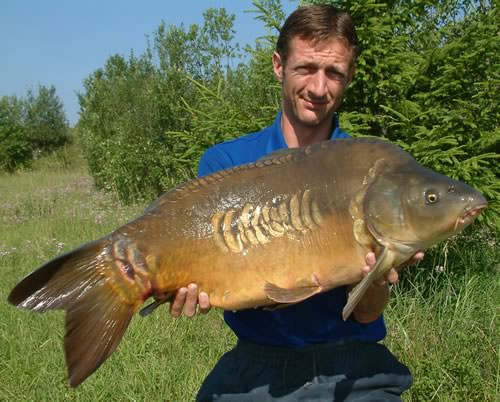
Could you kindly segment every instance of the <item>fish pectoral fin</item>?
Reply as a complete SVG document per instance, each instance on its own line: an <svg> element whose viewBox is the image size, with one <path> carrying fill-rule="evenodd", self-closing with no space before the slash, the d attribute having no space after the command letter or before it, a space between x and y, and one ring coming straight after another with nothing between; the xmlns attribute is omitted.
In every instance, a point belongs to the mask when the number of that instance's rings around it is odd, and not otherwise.
<svg viewBox="0 0 500 402"><path fill-rule="evenodd" d="M379 257L378 257L375 265L367 276L356 285L349 293L347 302L343 310L342 315L343 320L346 321L349 317L371 284L391 268L395 259L395 253L389 250L385 247Z"/></svg>
<svg viewBox="0 0 500 402"><path fill-rule="evenodd" d="M271 283L267 282L264 287L265 294L269 299L279 303L296 303L306 299L318 293L322 290L319 286L302 287L290 289L282 288L278 286Z"/></svg>

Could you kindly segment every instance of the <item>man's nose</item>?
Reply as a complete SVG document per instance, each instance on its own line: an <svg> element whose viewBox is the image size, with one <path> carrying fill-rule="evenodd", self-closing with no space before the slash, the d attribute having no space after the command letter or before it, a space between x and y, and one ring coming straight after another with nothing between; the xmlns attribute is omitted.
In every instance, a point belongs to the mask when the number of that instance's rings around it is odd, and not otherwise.
<svg viewBox="0 0 500 402"><path fill-rule="evenodd" d="M326 97L327 93L327 77L323 71L318 71L310 77L310 81L308 86L308 90L311 96L315 98L322 98Z"/></svg>

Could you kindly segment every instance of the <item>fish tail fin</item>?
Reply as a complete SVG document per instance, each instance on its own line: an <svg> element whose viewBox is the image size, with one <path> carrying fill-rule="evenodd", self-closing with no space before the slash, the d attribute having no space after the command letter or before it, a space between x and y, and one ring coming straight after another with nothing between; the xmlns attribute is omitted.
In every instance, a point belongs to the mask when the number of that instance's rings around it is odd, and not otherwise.
<svg viewBox="0 0 500 402"><path fill-rule="evenodd" d="M138 306L123 303L110 292L95 291L95 296L101 300L97 303L92 295L87 296L81 303L76 303L67 310L66 319L66 332L64 343L66 364L68 369L69 382L72 387L76 387L95 371L113 353L120 342L133 316L137 310Z"/></svg>
<svg viewBox="0 0 500 402"><path fill-rule="evenodd" d="M66 362L68 369L70 386L76 387L90 375L113 353L120 341L133 315L137 311L143 300L126 300L124 292L120 292L110 278L113 271L112 259L108 258L106 250L111 242L105 238L82 246L71 252L53 259L23 279L11 292L8 298L10 303L19 307L41 312L54 309L66 309L66 333L64 342Z"/></svg>
<svg viewBox="0 0 500 402"><path fill-rule="evenodd" d="M367 276L352 289L349 293L347 302L342 312L342 317L345 322L350 316L371 284L382 275L392 266L393 256L391 252L384 248L380 256L378 257L375 265Z"/></svg>

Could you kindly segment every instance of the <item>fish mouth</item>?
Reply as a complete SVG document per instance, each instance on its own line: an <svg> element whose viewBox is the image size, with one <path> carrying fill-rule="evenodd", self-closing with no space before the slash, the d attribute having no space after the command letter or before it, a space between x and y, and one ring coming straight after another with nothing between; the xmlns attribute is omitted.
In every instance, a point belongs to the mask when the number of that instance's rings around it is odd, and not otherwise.
<svg viewBox="0 0 500 402"><path fill-rule="evenodd" d="M463 214L462 215L457 217L454 227L454 231L455 229L456 231L459 226L463 226L464 227L471 223L483 210L487 208L488 204L486 203L473 207L469 207L465 209Z"/></svg>

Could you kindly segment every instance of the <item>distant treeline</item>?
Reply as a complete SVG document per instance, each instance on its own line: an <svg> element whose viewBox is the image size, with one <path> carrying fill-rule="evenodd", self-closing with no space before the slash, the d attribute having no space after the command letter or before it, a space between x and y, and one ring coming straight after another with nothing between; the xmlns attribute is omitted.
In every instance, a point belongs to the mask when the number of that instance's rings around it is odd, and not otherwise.
<svg viewBox="0 0 500 402"><path fill-rule="evenodd" d="M53 86L48 87L41 85L36 91L28 90L26 97L8 96L0 97L0 171L12 173L20 168L30 167L33 160L39 157L50 153L66 144L69 140L68 131L68 125L62 104Z"/></svg>

